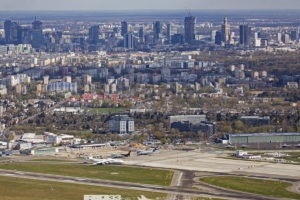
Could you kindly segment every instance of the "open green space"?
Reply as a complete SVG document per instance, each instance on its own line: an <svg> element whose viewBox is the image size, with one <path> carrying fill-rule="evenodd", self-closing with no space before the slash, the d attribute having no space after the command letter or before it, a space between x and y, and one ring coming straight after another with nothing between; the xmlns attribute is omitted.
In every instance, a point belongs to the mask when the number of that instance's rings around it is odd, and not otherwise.
<svg viewBox="0 0 300 200"><path fill-rule="evenodd" d="M77 162L75 161L67 160L55 159L32 159L29 161L40 162Z"/></svg>
<svg viewBox="0 0 300 200"><path fill-rule="evenodd" d="M82 200L85 194L92 195L121 195L125 199L136 199L140 196L143 195L148 198L154 199L159 198L163 199L167 195L160 193L148 192L132 190L124 189L93 186L82 185L76 184L45 181L27 179L10 177L4 177L0 176L0 199L3 200Z"/></svg>
<svg viewBox="0 0 300 200"><path fill-rule="evenodd" d="M99 179L117 181L138 183L147 184L159 185L166 186L170 185L173 176L173 172L168 170L160 170L156 169L144 168L121 166L113 166L109 165L103 166L79 165L69 164L53 164L31 163L5 163L0 165L0 169L22 171L39 173L52 174L58 175L79 177Z"/></svg>
<svg viewBox="0 0 300 200"><path fill-rule="evenodd" d="M90 109L92 112L97 113L117 113L124 112L128 109L124 108L94 108Z"/></svg>
<svg viewBox="0 0 300 200"><path fill-rule="evenodd" d="M293 193L288 191L287 190L288 187L292 186L292 183L285 182L279 181L275 181L260 179L242 177L232 176L217 176L213 177L208 177L200 178L200 181L213 185L230 189L235 190L252 193L283 198L285 198L300 199L300 194Z"/></svg>

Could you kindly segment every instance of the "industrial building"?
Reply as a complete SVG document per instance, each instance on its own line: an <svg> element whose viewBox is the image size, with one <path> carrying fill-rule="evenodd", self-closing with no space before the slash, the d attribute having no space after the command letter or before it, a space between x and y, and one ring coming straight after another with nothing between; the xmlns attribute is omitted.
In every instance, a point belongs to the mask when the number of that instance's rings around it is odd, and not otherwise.
<svg viewBox="0 0 300 200"><path fill-rule="evenodd" d="M247 133L243 134L230 134L226 135L229 144L239 145L240 144L280 144L299 143L300 141L300 133Z"/></svg>

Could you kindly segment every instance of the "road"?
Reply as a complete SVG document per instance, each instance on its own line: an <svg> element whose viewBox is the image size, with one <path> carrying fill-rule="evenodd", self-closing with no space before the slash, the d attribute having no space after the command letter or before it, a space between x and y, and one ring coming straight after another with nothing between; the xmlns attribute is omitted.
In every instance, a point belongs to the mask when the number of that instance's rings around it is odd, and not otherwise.
<svg viewBox="0 0 300 200"><path fill-rule="evenodd" d="M276 200L280 198L267 197L260 195L232 191L225 194L223 190L220 193L216 192L204 191L193 189L186 188L182 187L168 186L160 186L141 184L122 182L104 180L84 178L64 176L53 175L28 172L15 171L5 170L0 170L0 176L4 176L24 178L38 180L42 180L59 182L68 183L88 185L100 186L116 188L122 188L127 189L144 191L157 192L169 194L173 194L191 196L205 196L223 198L235 199L272 200Z"/></svg>

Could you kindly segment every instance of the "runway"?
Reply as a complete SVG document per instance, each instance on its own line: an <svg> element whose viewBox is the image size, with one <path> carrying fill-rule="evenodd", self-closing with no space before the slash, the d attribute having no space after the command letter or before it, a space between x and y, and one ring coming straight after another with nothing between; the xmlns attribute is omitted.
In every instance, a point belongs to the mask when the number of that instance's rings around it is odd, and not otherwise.
<svg viewBox="0 0 300 200"><path fill-rule="evenodd" d="M98 186L116 188L122 188L127 189L144 191L157 192L169 194L183 195L190 196L198 196L196 197L202 196L215 197L220 198L220 197L232 199L237 199L270 200L276 200L280 198L267 197L260 195L246 193L234 191L230 191L229 193L223 193L227 190L220 191L220 193L206 191L202 191L194 189L170 186L169 187L165 186L160 186L141 184L123 182L102 180L96 179L83 178L64 176L45 174L27 172L4 170L0 170L0 176L5 176L23 178L38 180L50 181L77 184Z"/></svg>

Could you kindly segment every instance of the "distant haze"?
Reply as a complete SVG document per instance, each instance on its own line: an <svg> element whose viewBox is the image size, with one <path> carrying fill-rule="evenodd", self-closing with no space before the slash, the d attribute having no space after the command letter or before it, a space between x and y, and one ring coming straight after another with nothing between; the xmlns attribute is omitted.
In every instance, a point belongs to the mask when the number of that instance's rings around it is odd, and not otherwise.
<svg viewBox="0 0 300 200"><path fill-rule="evenodd" d="M193 9L246 9L250 10L255 9L300 9L300 0L0 0L0 10L6 11L19 10L124 10L147 9Z"/></svg>

